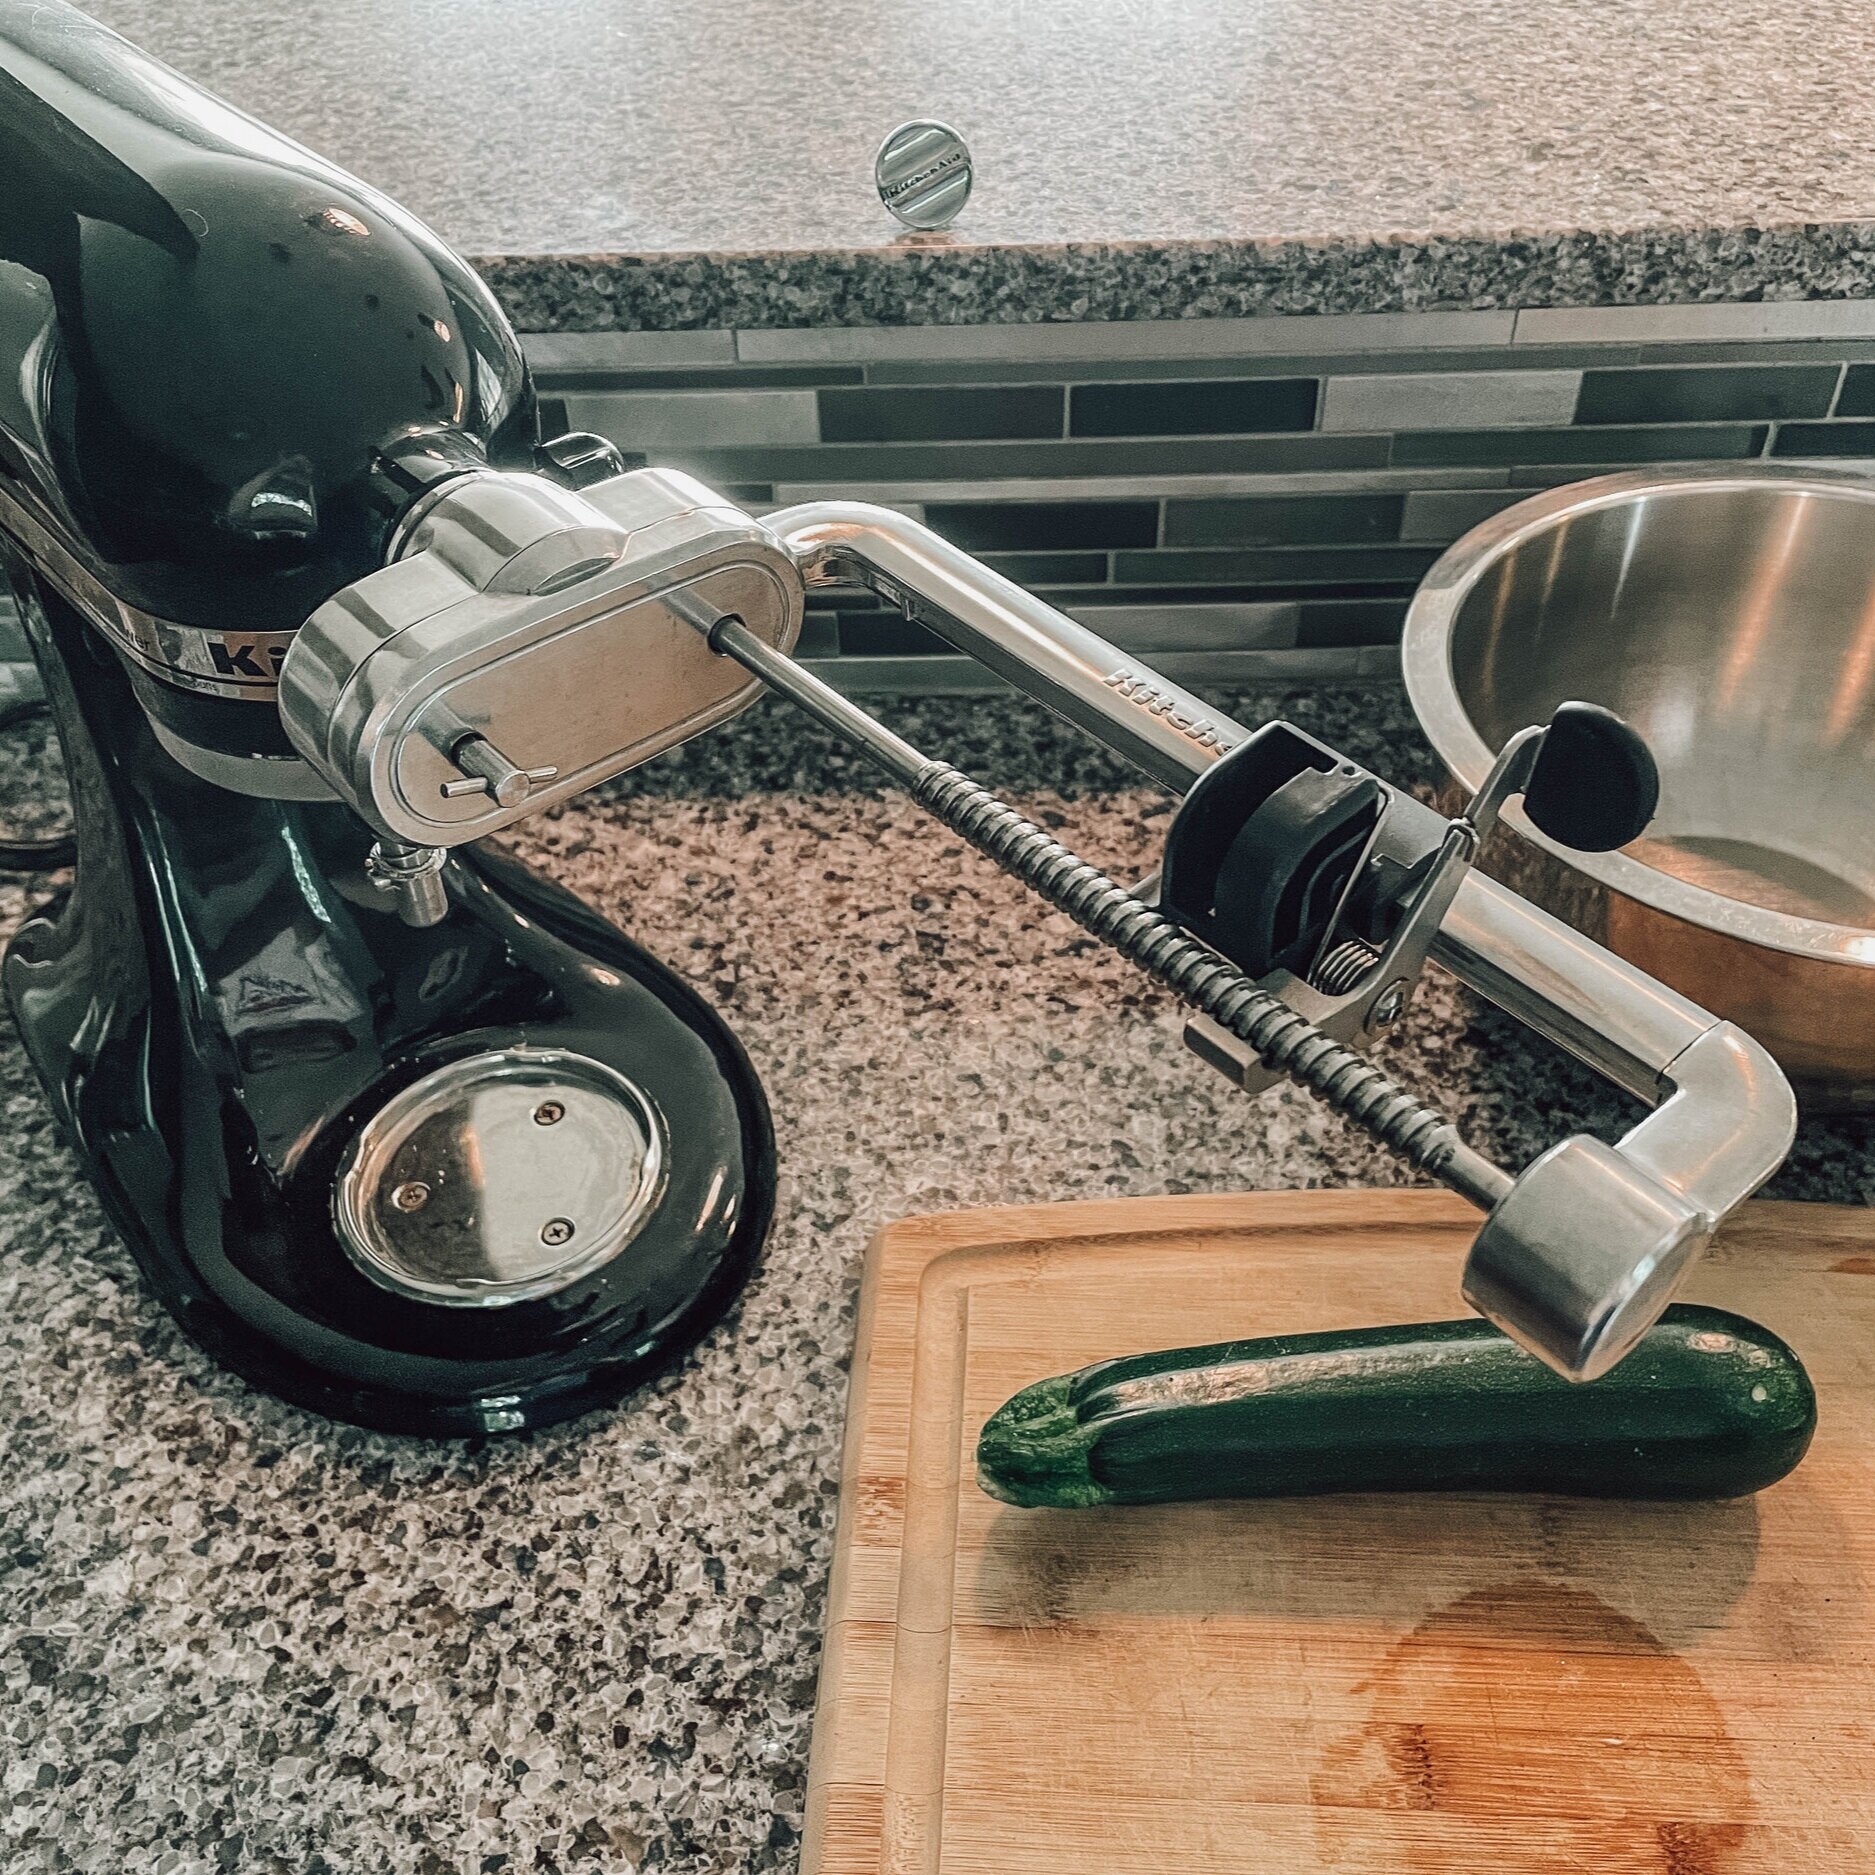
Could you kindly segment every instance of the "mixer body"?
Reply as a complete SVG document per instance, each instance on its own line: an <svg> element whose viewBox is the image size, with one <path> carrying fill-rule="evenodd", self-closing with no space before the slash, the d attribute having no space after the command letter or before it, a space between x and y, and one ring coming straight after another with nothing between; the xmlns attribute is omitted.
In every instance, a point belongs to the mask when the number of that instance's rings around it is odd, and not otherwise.
<svg viewBox="0 0 1875 1875"><path fill-rule="evenodd" d="M436 916L412 924L372 873L375 835L295 753L277 710L277 675L300 623L328 595L384 564L395 524L434 485L466 471L538 466L536 405L512 329L471 271L393 203L203 95L68 8L0 1L0 553L58 725L78 823L76 884L13 939L0 982L65 1135L155 1291L202 1347L256 1384L325 1413L395 1430L468 1434L544 1423L616 1396L696 1341L740 1290L766 1232L775 1188L772 1138L761 1088L736 1040L687 985L576 899L494 850L462 851L427 876Z"/></svg>

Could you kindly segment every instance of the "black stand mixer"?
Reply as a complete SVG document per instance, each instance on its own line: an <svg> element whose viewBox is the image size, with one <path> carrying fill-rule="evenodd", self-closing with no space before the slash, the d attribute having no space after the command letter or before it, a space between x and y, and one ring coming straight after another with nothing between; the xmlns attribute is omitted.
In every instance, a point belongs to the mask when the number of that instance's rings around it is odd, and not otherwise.
<svg viewBox="0 0 1875 1875"><path fill-rule="evenodd" d="M1252 1091L1287 1074L1486 1212L1464 1280L1472 1304L1575 1379L1606 1371L1658 1315L1694 1254L1789 1150L1795 1110L1780 1072L1755 1043L1470 869L1506 801L1573 846L1619 846L1646 825L1656 786L1644 746L1606 712L1575 704L1512 740L1465 815L1449 821L1287 724L1247 731L898 513L833 502L755 519L681 473L633 470L595 436L546 437L513 331L474 274L396 204L213 99L56 0L0 0L0 553L57 721L76 807L77 883L21 929L3 965L6 996L69 1142L158 1294L197 1341L250 1381L326 1413L392 1429L463 1434L543 1424L616 1396L696 1341L746 1280L774 1205L774 1152L762 1092L733 1036L683 981L568 894L485 844L486 837L726 719L768 684L866 752L941 820L1188 1003L1193 1049ZM1121 888L947 764L919 753L791 660L806 590L834 582L868 586L1184 795L1157 882ZM1368 1064L1360 1047L1402 1016L1432 959L1624 1085L1654 1109L1618 1146L1572 1137L1512 1177Z"/></svg>

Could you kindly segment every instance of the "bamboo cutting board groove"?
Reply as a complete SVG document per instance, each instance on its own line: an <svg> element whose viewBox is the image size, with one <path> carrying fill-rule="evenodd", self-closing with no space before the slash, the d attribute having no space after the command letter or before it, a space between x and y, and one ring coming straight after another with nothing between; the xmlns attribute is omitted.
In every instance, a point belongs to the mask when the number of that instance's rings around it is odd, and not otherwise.
<svg viewBox="0 0 1875 1875"><path fill-rule="evenodd" d="M803 1875L1517 1875L1531 1870L1613 1875L1875 1875L1875 1212L1806 1205L1756 1204L1721 1238L1688 1294L1757 1317L1793 1344L1818 1385L1821 1427L1795 1475L1757 1498L1722 1504L1625 1504L1528 1497L1362 1497L1036 1513L995 1504L974 1485L973 1451L982 1420L1021 1385L1107 1356L1241 1336L1460 1315L1456 1281L1476 1215L1443 1193L1301 1193L1114 1201L911 1219L884 1230L869 1252L845 1454L839 1534L809 1788Z"/></svg>

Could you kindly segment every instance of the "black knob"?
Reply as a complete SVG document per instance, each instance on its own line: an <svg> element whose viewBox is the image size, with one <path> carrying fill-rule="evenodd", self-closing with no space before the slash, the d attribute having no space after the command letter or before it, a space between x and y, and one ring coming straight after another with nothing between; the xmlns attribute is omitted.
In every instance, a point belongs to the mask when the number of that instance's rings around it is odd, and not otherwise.
<svg viewBox="0 0 1875 1875"><path fill-rule="evenodd" d="M1523 796L1524 811L1538 830L1570 849L1588 852L1612 851L1641 836L1658 807L1660 787L1657 767L1643 737L1613 712L1587 702L1562 703L1551 718Z"/></svg>
<svg viewBox="0 0 1875 1875"><path fill-rule="evenodd" d="M541 442L535 450L536 466L541 474L563 486L577 491L626 472L628 465L620 450L608 439L591 432L570 431ZM643 467L643 459L639 458L635 466Z"/></svg>

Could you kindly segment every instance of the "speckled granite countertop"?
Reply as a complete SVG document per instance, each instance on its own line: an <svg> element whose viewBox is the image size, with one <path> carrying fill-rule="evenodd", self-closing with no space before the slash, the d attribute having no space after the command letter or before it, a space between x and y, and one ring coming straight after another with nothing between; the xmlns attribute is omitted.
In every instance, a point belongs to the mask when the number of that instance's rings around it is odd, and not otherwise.
<svg viewBox="0 0 1875 1875"><path fill-rule="evenodd" d="M306 0L92 0L92 11L192 76L390 191L486 266L525 326L586 329L1112 319L1860 296L1875 282L1875 37L1863 0L932 0L912 7L848 0ZM973 144L979 188L951 239L899 241L871 191L872 150L892 123L926 114L952 120Z"/></svg>
<svg viewBox="0 0 1875 1875"><path fill-rule="evenodd" d="M777 1230L742 1308L681 1370L619 1409L518 1442L429 1447L333 1426L253 1394L206 1365L144 1292L53 1132L9 1023L0 1031L0 1674L0 1864L9 1874L270 1875L618 1875L643 1868L711 1875L793 1867L796 1857L857 1274L868 1235L894 1215L960 1206L1179 1190L1393 1182L1398 1168L1297 1094L1246 1103L1187 1056L1169 1003L853 767L780 704L760 704L737 724L532 827L526 850L685 969L738 1025L769 1085L786 1179ZM1627 1116L1594 1078L1445 986L1387 1052L1402 1080L1443 1100L1486 1148L1514 1162L1574 1126L1618 1130ZM1086 742L1015 703L976 699L898 708L908 732L1008 790L1120 874L1149 863L1167 812ZM1431 762L1394 690L1223 700L1252 720L1277 706L1402 780L1425 779ZM1812 1124L1775 1194L1875 1202L1875 1153L1866 1129Z"/></svg>

